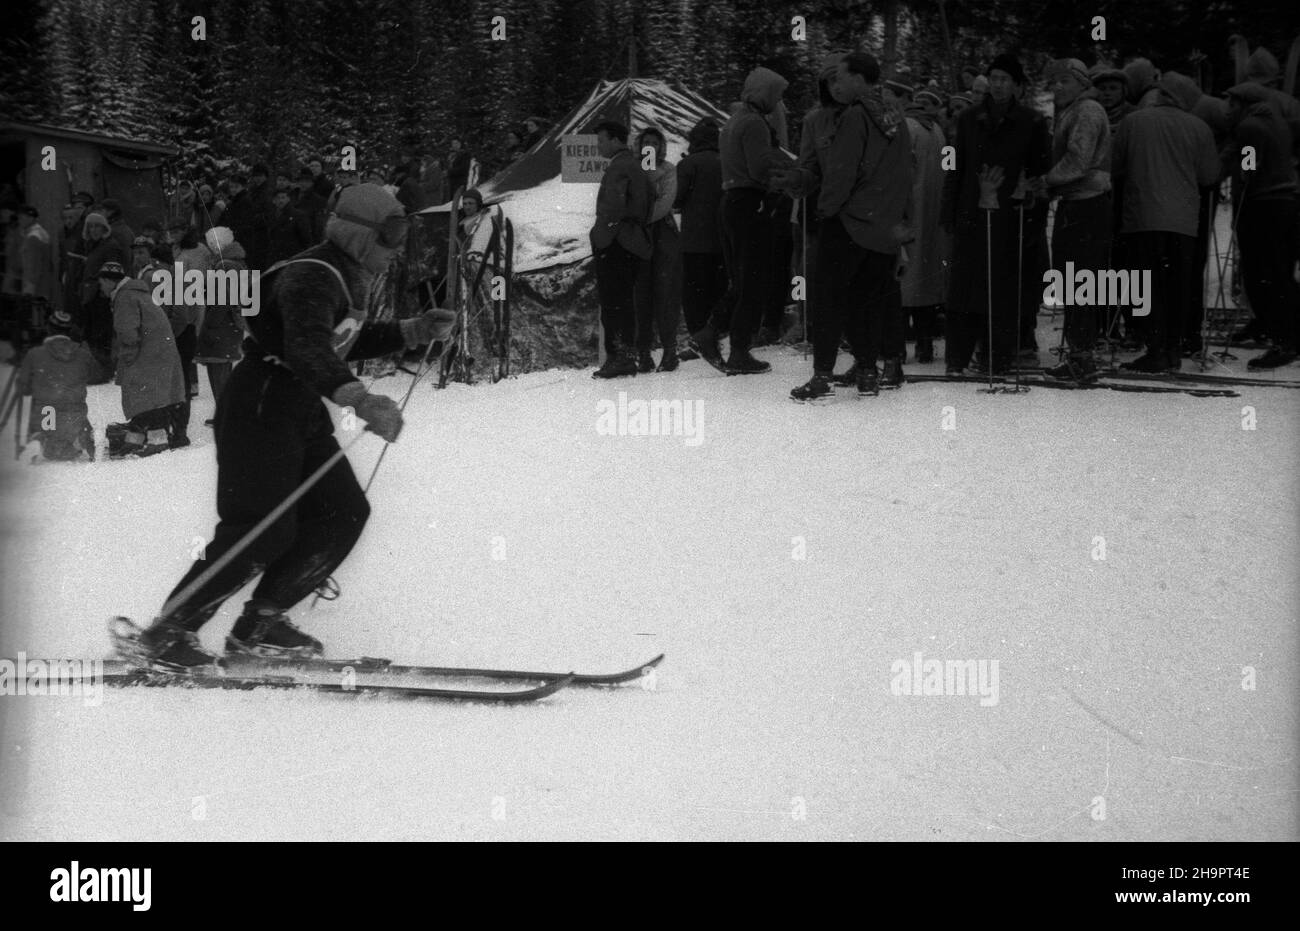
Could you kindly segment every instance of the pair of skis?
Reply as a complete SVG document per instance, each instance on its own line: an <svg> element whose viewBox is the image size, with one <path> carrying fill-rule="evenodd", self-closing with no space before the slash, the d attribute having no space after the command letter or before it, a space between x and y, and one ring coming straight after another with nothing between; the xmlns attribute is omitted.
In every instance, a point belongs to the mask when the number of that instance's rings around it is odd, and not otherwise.
<svg viewBox="0 0 1300 931"><path fill-rule="evenodd" d="M1236 391L1225 388L1195 387L1188 385L1181 386L1170 384L1136 384L1112 381L1100 381L1082 382L1054 379L1037 374L1022 373L1017 382L1022 386L1052 388L1066 390L1111 390L1121 392L1169 394L1184 394L1196 397L1217 398L1233 398L1241 396ZM950 382L988 384L990 378L986 375L967 375L909 374L905 377L909 382ZM1014 376L993 376L994 386L1015 384Z"/></svg>
<svg viewBox="0 0 1300 931"><path fill-rule="evenodd" d="M166 672L141 665L140 628L127 618L114 618L109 625L120 659L105 660L96 681L110 687L169 687L249 691L263 688L275 690L403 700L468 701L498 704L525 703L548 697L567 687L612 687L643 680L663 661L663 653L634 668L605 674L396 664L387 659L364 657L353 659L297 658L292 659L245 656L225 657L217 669L198 672ZM432 684L438 682L524 683L527 689L455 688ZM60 661L46 659L40 668L57 670ZM367 680L371 676L382 676L390 681ZM88 669L91 665L83 662L77 668Z"/></svg>

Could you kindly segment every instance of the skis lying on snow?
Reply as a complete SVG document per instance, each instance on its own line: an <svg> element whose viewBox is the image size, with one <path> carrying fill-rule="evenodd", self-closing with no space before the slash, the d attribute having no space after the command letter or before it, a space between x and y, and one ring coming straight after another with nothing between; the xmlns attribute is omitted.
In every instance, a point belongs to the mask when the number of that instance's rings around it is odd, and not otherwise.
<svg viewBox="0 0 1300 931"><path fill-rule="evenodd" d="M660 654L647 662L627 670L605 674L562 673L524 670L506 670L466 667L444 667L395 664L389 659L365 657L352 660L326 659L307 659L289 660L243 656L226 658L224 665L228 671L271 672L288 671L341 673L349 669L359 674L378 674L419 679L483 679L503 681L531 681L548 682L565 678L569 686L607 686L624 684L638 680L663 661L665 654Z"/></svg>
<svg viewBox="0 0 1300 931"><path fill-rule="evenodd" d="M1300 381L1289 379L1272 379L1253 376L1241 376L1233 374L1216 374L1204 372L1192 372L1147 373L1116 369L1108 369L1098 372L1103 379L1118 379L1177 385L1181 383L1211 385L1257 387L1270 387L1300 389Z"/></svg>
<svg viewBox="0 0 1300 931"><path fill-rule="evenodd" d="M1068 390L1088 390L1099 389L1126 392L1174 394L1185 394L1196 397L1210 397L1233 398L1241 396L1235 391L1222 388L1195 387L1190 385L1158 384L1135 384L1110 381L1096 381L1083 383L1022 374L1018 383L1031 387L1041 387ZM987 375L933 375L908 373L905 380L913 382L961 382L977 384L988 384L990 380ZM993 385L1011 385L1015 383L1015 376L993 376Z"/></svg>

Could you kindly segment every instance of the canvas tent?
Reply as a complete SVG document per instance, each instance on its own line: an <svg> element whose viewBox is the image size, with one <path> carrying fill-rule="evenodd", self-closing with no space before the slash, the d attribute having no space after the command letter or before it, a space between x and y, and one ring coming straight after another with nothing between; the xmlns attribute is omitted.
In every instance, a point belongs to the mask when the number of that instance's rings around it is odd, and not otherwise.
<svg viewBox="0 0 1300 931"><path fill-rule="evenodd" d="M598 304L590 264L589 231L594 221L597 184L566 184L561 181L560 139L569 134L593 133L596 123L612 119L630 126L632 144L637 133L651 125L662 130L668 143L668 160L677 164L688 149L687 134L703 117L726 123L727 112L679 84L639 78L600 83L590 94L517 161L478 187L488 201L497 203L514 225L516 246L511 370L519 372L559 366L585 366L596 362ZM447 204L424 211L430 221L446 224Z"/></svg>

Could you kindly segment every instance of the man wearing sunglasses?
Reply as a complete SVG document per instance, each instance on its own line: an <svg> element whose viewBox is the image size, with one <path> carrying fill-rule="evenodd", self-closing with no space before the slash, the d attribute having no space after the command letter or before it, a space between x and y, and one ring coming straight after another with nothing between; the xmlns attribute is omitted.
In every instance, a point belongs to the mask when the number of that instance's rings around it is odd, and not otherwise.
<svg viewBox="0 0 1300 931"><path fill-rule="evenodd" d="M198 644L197 632L224 602L258 574L261 578L226 641L227 653L300 658L321 654L322 644L290 623L287 612L332 575L358 539L370 513L368 503L346 459L341 458L284 515L185 599L173 600L340 449L323 397L348 410L386 441L396 441L404 423L397 404L387 396L369 393L346 363L449 339L455 317L450 311L434 309L417 318L395 322L366 322L367 291L404 242L408 222L397 199L374 184L345 188L325 228L325 241L263 272L260 310L244 319L248 332L243 355L219 401L214 424L218 464L218 525L212 539L168 599L167 611L140 638L136 656L154 668L188 672L210 666L217 659Z"/></svg>

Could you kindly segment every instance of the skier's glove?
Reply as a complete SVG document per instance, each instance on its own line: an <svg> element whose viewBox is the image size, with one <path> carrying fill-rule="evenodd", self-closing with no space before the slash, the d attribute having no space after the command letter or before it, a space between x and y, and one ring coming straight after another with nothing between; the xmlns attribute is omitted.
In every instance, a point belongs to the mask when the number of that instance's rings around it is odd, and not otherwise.
<svg viewBox="0 0 1300 931"><path fill-rule="evenodd" d="M334 393L331 399L340 407L351 407L367 425L366 429L377 434L388 442L394 442L400 433L404 422L399 408L396 402L385 396L368 393L359 381L351 381L339 387Z"/></svg>
<svg viewBox="0 0 1300 931"><path fill-rule="evenodd" d="M1004 177L1003 167L995 165L991 168L987 165L983 165L978 174L978 179L980 191L979 208L984 209L995 210L999 208L998 192Z"/></svg>
<svg viewBox="0 0 1300 931"><path fill-rule="evenodd" d="M445 342L450 336L456 320L455 312L450 310L434 308L417 317L399 321L400 328L408 349L415 349L419 346L439 341Z"/></svg>

